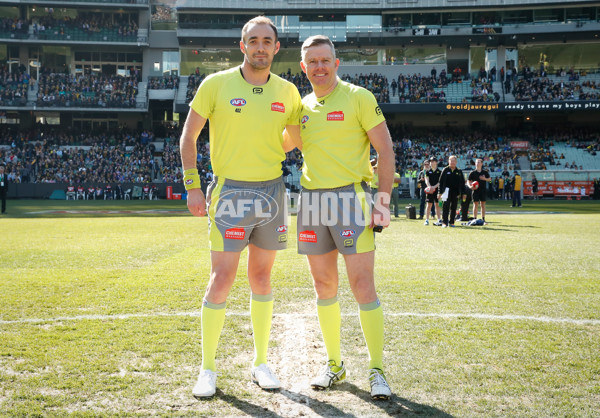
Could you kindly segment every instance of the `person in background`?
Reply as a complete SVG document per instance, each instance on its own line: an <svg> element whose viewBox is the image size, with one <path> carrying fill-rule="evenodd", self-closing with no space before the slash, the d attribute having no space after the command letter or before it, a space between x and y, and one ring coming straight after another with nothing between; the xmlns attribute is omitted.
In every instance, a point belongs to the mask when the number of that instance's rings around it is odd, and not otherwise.
<svg viewBox="0 0 600 418"><path fill-rule="evenodd" d="M5 214L6 212L6 199L8 191L8 180L7 176L5 172L5 166L4 164L0 164L0 190L1 210L1 214Z"/></svg>
<svg viewBox="0 0 600 418"><path fill-rule="evenodd" d="M512 203L511 207L516 207L514 206L522 207L521 200L521 196L522 178L520 175L518 171L515 171L512 181L511 180L512 186Z"/></svg>
<svg viewBox="0 0 600 418"><path fill-rule="evenodd" d="M442 199L442 195L445 197L442 214L442 227L454 227L458 200L464 189L464 184L465 182L462 170L457 167L457 157L453 155L449 157L449 165L443 169L440 175L440 186L438 189L438 199Z"/></svg>

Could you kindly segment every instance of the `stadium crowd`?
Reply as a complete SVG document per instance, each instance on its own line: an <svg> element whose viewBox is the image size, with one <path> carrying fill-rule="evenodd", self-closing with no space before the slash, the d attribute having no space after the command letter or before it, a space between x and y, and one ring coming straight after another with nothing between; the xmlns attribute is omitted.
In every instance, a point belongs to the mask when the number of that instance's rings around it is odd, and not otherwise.
<svg viewBox="0 0 600 418"><path fill-rule="evenodd" d="M0 18L0 32L15 33L19 33L26 34L28 30L29 25L25 20L18 18L7 18Z"/></svg>
<svg viewBox="0 0 600 418"><path fill-rule="evenodd" d="M25 105L27 100L27 93L30 81L30 77L23 66L13 72L9 71L7 64L0 66L0 105L13 106Z"/></svg>
<svg viewBox="0 0 600 418"><path fill-rule="evenodd" d="M600 96L596 88L595 83L587 82L583 85L574 81L564 81L552 80L546 77L531 77L529 78L520 78L514 85L512 92L516 101L553 101L576 100L598 100Z"/></svg>
<svg viewBox="0 0 600 418"><path fill-rule="evenodd" d="M206 76L204 73L200 74L199 68L196 68L195 73L190 75L188 79L187 89L186 94L186 103L192 102L191 101L195 95L198 88Z"/></svg>
<svg viewBox="0 0 600 418"><path fill-rule="evenodd" d="M7 164L7 171L15 182L90 182L94 183L113 182L180 182L182 178L179 149L180 130L172 129L162 138L156 139L151 131L89 134L38 129L27 133L3 132L0 136L0 162ZM574 161L569 164L564 155L558 155L552 148L556 142L595 155L600 148L600 140L593 130L584 129L522 133L517 137L493 131L430 130L425 133L408 133L402 126L389 125L394 144L397 171L403 176L418 171L425 157L435 156L441 161L446 161L450 155L457 155L461 163L468 167L473 166L475 158L483 158L485 167L493 177L504 177L516 170L520 170L517 151L511 148L510 141L530 141L528 157L532 169L585 169ZM212 180L207 130L203 130L198 141L198 166L203 182ZM293 165L299 170L302 166L302 155L297 149L285 155L284 173ZM163 152L156 152L155 141L163 141Z"/></svg>
<svg viewBox="0 0 600 418"><path fill-rule="evenodd" d="M362 74L352 76L345 74L340 77L343 80L358 86L365 88L373 93L378 103L390 103L389 84L387 77L381 74L373 73L364 75Z"/></svg>
<svg viewBox="0 0 600 418"><path fill-rule="evenodd" d="M444 69L438 78L436 72L429 76L423 76L420 74L414 74L411 76L399 75L396 82L392 82L392 89L395 96L395 89L398 88L398 94L400 103L417 103L440 102L446 102L446 92L434 90L445 87L448 82Z"/></svg>
<svg viewBox="0 0 600 418"><path fill-rule="evenodd" d="M149 77L148 82L148 89L178 89L180 80L179 76L167 75L168 76L156 77Z"/></svg>
<svg viewBox="0 0 600 418"><path fill-rule="evenodd" d="M99 15L96 13L79 13L74 19L68 16L62 17L54 17L53 13L50 13L46 16L31 18L28 23L33 27L34 36L44 40L48 34L55 35L66 35L68 30L70 30L89 35L103 31L111 32L122 37L136 37L138 31L137 18L133 16L131 20L126 19L122 19L117 15Z"/></svg>
<svg viewBox="0 0 600 418"><path fill-rule="evenodd" d="M136 98L138 91L138 80L136 76L129 76L125 77L116 75L94 74L72 74L56 73L51 70L43 68L40 76L37 100L37 105L44 107L56 106L61 107L96 107L131 108L136 106Z"/></svg>

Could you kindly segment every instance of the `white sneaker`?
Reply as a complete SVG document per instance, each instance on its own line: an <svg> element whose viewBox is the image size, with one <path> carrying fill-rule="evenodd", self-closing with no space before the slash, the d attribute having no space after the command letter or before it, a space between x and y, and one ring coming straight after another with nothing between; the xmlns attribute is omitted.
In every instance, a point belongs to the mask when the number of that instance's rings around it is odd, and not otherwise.
<svg viewBox="0 0 600 418"><path fill-rule="evenodd" d="M263 363L256 367L253 367L251 373L252 377L252 381L263 389L279 389L281 385L279 381L267 365Z"/></svg>
<svg viewBox="0 0 600 418"><path fill-rule="evenodd" d="M425 220L424 223L425 226L429 225L429 220Z"/></svg>
<svg viewBox="0 0 600 418"><path fill-rule="evenodd" d="M370 372L369 378L371 389L371 398L374 399L388 400L391 396L391 390L387 382L383 373L380 369L374 368L375 369L370 369L369 374Z"/></svg>
<svg viewBox="0 0 600 418"><path fill-rule="evenodd" d="M326 366L322 370L318 376L311 382L311 387L317 390L321 390L330 388L333 384L337 384L343 382L346 377L346 370L343 360L338 367L334 360L329 360Z"/></svg>
<svg viewBox="0 0 600 418"><path fill-rule="evenodd" d="M209 397L213 396L216 392L216 385L217 373L210 370L202 370L199 375L198 379L192 391L193 396L197 398Z"/></svg>

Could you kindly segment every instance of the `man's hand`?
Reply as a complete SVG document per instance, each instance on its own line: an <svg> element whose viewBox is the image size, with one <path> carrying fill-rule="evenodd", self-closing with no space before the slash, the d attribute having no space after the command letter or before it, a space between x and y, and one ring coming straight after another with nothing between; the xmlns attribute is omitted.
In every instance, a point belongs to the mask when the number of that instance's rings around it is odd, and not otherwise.
<svg viewBox="0 0 600 418"><path fill-rule="evenodd" d="M200 217L200 216L204 216L207 214L205 197L201 189L199 188L197 189L192 189L188 191L187 201L187 205L189 210L192 215Z"/></svg>
<svg viewBox="0 0 600 418"><path fill-rule="evenodd" d="M384 228L388 227L390 223L391 217L389 205L390 196L386 193L377 193L376 196L372 213L371 223L370 223L369 227L372 228L375 226L381 226Z"/></svg>

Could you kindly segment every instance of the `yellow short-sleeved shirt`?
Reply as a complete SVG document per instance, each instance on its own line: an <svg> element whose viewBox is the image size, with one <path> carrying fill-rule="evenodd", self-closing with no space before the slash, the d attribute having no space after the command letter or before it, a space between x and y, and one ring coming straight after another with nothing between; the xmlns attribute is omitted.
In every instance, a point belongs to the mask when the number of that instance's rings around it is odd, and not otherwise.
<svg viewBox="0 0 600 418"><path fill-rule="evenodd" d="M373 176L370 161L370 143L367 132L386 120L372 93L365 89L338 79L338 84L329 95L319 98L312 93L304 98L301 121L301 129L304 163L301 183L304 188L311 189L334 188L364 181L369 183Z"/></svg>
<svg viewBox="0 0 600 418"><path fill-rule="evenodd" d="M281 162L285 160L285 154L282 147L285 125L298 125L301 111L301 97L293 84L271 73L268 82L260 87L245 82L239 66L210 75L203 81L189 106L202 117L209 119L210 151L212 167L216 176L243 181L267 181L281 176Z"/></svg>
<svg viewBox="0 0 600 418"><path fill-rule="evenodd" d="M379 179L377 174L374 173L370 183L371 188L377 188L379 187L377 183L378 183Z"/></svg>

